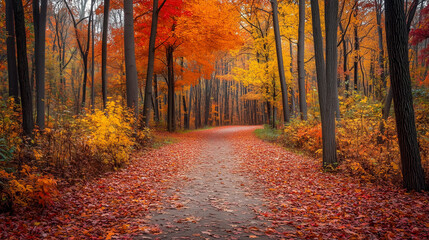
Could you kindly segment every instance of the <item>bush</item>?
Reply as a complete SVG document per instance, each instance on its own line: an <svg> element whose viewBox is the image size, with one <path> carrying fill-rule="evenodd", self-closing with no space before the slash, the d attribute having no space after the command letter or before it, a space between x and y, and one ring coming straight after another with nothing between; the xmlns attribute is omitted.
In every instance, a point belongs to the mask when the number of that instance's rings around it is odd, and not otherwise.
<svg viewBox="0 0 429 240"><path fill-rule="evenodd" d="M61 121L55 122L55 129L47 128L42 132L36 131L34 137L31 141L22 141L19 110L12 100L0 102L0 212L10 211L17 206L47 206L55 199L57 181L53 176L70 184L98 176L105 172L115 170L127 164L131 153L134 148L143 148L151 138L151 131L146 128L140 131L135 131L133 115L118 102L110 101L105 111L97 110L72 118L65 118Z"/></svg>
<svg viewBox="0 0 429 240"><path fill-rule="evenodd" d="M358 95L354 95L342 102L340 111L343 115L340 121L337 122L336 134L338 158L340 165L340 169L351 175L357 176L363 180L372 181L388 181L399 184L402 180L399 145L398 147L394 118L389 118L385 123L384 133L380 133L381 104L371 102L365 97ZM280 142L286 146L303 150L313 156L320 158L322 157L321 123L315 119L311 119L307 121L292 120L289 125L285 126L283 134L280 138ZM423 166L427 175L429 173L429 133L428 128L429 104L426 102L419 102L416 108L416 118Z"/></svg>

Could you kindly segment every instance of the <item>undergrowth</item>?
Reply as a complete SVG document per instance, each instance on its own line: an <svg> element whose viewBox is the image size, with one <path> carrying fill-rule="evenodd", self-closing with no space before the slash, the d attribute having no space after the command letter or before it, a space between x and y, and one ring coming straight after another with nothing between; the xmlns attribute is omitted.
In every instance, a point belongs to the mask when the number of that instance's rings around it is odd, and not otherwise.
<svg viewBox="0 0 429 240"><path fill-rule="evenodd" d="M274 129L268 125L264 125L264 128L262 129L256 129L254 132L257 137L265 141L273 142L277 141L279 137L281 134L281 130L275 129Z"/></svg>
<svg viewBox="0 0 429 240"><path fill-rule="evenodd" d="M380 130L382 104L372 102L366 97L358 95L354 95L342 101L340 106L341 118L336 125L337 154L339 162L339 169L361 180L374 182L378 181L391 182L399 185L402 181L400 155L395 126L395 120L391 116L385 123L385 128L383 134ZM322 159L322 141L321 124L319 120L313 117L307 121L303 121L295 119L285 126L283 132L279 138L278 142L287 147L301 150L314 157ZM429 176L429 105L427 101L416 102L416 122L423 167L427 176Z"/></svg>
<svg viewBox="0 0 429 240"><path fill-rule="evenodd" d="M139 129L136 125L132 114L118 102L110 101L104 111L100 110L88 111L84 114L74 117L63 118L55 122L55 127L52 123L42 132L36 130L34 138L29 141L22 141L19 110L12 100L0 101L0 212L13 211L15 207L32 206L44 207L55 201L57 193L57 184L73 184L93 178L109 171L114 171L128 164L131 152L136 149L140 149L152 142L152 132L147 128Z"/></svg>

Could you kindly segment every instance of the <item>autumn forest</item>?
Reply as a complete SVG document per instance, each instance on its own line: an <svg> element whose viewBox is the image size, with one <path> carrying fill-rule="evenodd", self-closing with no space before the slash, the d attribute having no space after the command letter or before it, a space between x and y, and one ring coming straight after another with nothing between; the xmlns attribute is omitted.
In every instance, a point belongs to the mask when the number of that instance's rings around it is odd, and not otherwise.
<svg viewBox="0 0 429 240"><path fill-rule="evenodd" d="M429 2L424 0L116 0L0 0L0 239L302 239L429 239L429 31Z"/></svg>

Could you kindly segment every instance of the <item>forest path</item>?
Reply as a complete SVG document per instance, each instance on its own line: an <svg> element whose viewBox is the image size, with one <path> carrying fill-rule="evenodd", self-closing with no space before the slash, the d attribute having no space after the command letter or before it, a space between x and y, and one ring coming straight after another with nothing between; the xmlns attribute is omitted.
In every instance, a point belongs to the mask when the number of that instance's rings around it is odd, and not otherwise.
<svg viewBox="0 0 429 240"><path fill-rule="evenodd" d="M164 208L155 213L151 219L150 223L158 226L162 231L157 235L146 234L140 238L181 239L247 239L251 238L268 239L276 237L271 223L259 214L269 211L263 199L263 194L250 189L252 180L239 170L240 160L236 155L233 147L234 135L240 132L252 133L258 127L250 126L219 127L209 130L193 132L201 137L198 146L193 146L202 151L194 162L194 166L188 171L180 176L180 179L169 192L169 199L165 201ZM244 152L251 149L243 149Z"/></svg>

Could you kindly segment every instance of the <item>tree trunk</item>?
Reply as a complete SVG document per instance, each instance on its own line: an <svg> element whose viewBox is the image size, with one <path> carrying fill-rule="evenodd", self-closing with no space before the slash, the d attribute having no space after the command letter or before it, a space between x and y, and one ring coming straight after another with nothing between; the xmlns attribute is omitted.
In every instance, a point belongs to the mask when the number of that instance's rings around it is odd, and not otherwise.
<svg viewBox="0 0 429 240"><path fill-rule="evenodd" d="M354 91L358 91L358 65L359 55L358 53L359 49L359 45L358 28L356 23L354 26L354 49L355 53L354 60L353 66L354 64ZM356 18L358 14L357 15L358 8L357 3L354 12L355 11L354 16L355 14L355 18ZM356 3L359 0L355 0Z"/></svg>
<svg viewBox="0 0 429 240"><path fill-rule="evenodd" d="M95 81L94 77L95 73L95 48L94 50L95 42L95 31L94 18L94 14L92 14L92 21L91 19L92 25L92 38L91 43L92 41L91 47L92 51L91 68L91 109L94 110L95 108Z"/></svg>
<svg viewBox="0 0 429 240"><path fill-rule="evenodd" d="M425 185L424 172L422 168L416 129L411 86L411 80L409 68L408 51L408 33L405 14L403 8L404 4L403 0L385 0L385 19L387 44L391 85L393 95L396 120L397 133L401 156L403 184L406 189L420 191L425 189Z"/></svg>
<svg viewBox="0 0 429 240"><path fill-rule="evenodd" d="M158 91L158 85L157 76L155 73L154 77L153 82L154 80L154 111L155 121L158 122L160 121L159 108Z"/></svg>
<svg viewBox="0 0 429 240"><path fill-rule="evenodd" d="M277 59L278 63L278 67L280 79L282 95L283 111L284 120L285 122L289 122L289 109L288 104L287 85L285 79L284 67L283 60L281 43L281 39L279 25L278 15L277 0L270 0L272 5L273 15L273 22L275 35L276 45Z"/></svg>
<svg viewBox="0 0 429 240"><path fill-rule="evenodd" d="M126 76L127 106L133 110L136 118L138 115L138 85L136 64L135 55L134 27L133 22L134 22L133 9L133 0L124 0L124 39Z"/></svg>
<svg viewBox="0 0 429 240"><path fill-rule="evenodd" d="M175 82L174 77L174 60L173 55L174 49L172 46L168 46L166 55L167 55L168 80L168 118L167 124L169 133L170 132L174 132L175 130L175 103L174 98L175 94L174 91Z"/></svg>
<svg viewBox="0 0 429 240"><path fill-rule="evenodd" d="M313 26L313 33L315 54L317 78L319 98L320 111L322 123L323 162L324 168L331 167L335 167L336 161L335 125L333 110L334 105L327 99L328 89L327 90L328 81L332 81L332 79L327 80L327 76L326 71L323 50L323 44L321 28L320 15L318 0L311 0L311 6ZM327 0L325 4L325 22L327 30L327 49L329 49L329 56L328 60L331 61L336 54L332 54L332 46L335 44L335 50L336 48L336 33L333 32L336 27L336 23L338 3L336 0ZM330 71L333 66L330 62ZM335 39L335 43L331 41ZM336 14L332 14L333 11ZM332 77L331 73L329 76Z"/></svg>
<svg viewBox="0 0 429 240"><path fill-rule="evenodd" d="M186 104L186 96L184 95L183 94L182 99L184 114L184 129L189 129L189 123L188 114L188 110Z"/></svg>
<svg viewBox="0 0 429 240"><path fill-rule="evenodd" d="M104 0L104 8L103 23L102 44L102 91L103 105L103 109L105 109L107 104L107 42L109 17L110 0Z"/></svg>
<svg viewBox="0 0 429 240"><path fill-rule="evenodd" d="M299 104L301 116L301 120L307 120L307 106L306 97L305 74L304 57L305 49L305 0L299 0L299 15L298 38L298 55L297 59L298 67L298 77L299 99Z"/></svg>
<svg viewBox="0 0 429 240"><path fill-rule="evenodd" d="M376 2L375 6L376 10L377 29L378 37L378 42L379 50L378 63L380 71L380 81L377 85L377 92L376 92L378 99L382 99L382 90L383 92L382 85L385 90L387 84L385 76L384 56L383 35L383 30L381 26L381 17L382 19L381 6Z"/></svg>
<svg viewBox="0 0 429 240"><path fill-rule="evenodd" d="M205 103L204 120L204 125L207 126L209 125L209 120L211 103L210 100L211 96L212 80L210 80L206 79L205 84L206 89L205 94Z"/></svg>
<svg viewBox="0 0 429 240"><path fill-rule="evenodd" d="M153 3L152 19L149 45L147 73L146 80L145 95L143 109L143 115L144 125L147 126L149 125L150 113L150 100L152 97L152 82L154 71L155 49L156 36L157 32L158 16L159 11L158 8L158 0L154 0Z"/></svg>
<svg viewBox="0 0 429 240"><path fill-rule="evenodd" d="M6 8L6 19L7 41L6 39L7 45L7 59L8 67L9 89L9 97L13 97L18 104L18 93L19 95L18 87L19 89L18 82L18 77L16 57L15 37L14 22L14 17L13 0L5 0Z"/></svg>
<svg viewBox="0 0 429 240"><path fill-rule="evenodd" d="M327 131L327 148L326 161L324 157L324 166L332 166L336 167L337 163L336 156L335 127L335 116L340 114L339 113L337 81L337 38L338 18L337 20L338 12L338 0L325 0L325 18L326 40L326 102L327 106L326 111L327 115L326 123Z"/></svg>
<svg viewBox="0 0 429 240"><path fill-rule="evenodd" d="M17 49L18 69L18 75L19 83L21 94L21 102L23 119L22 124L25 135L29 137L32 136L34 125L33 116L32 93L29 75L27 55L26 40L26 35L25 20L24 11L23 7L22 0L13 0L15 27Z"/></svg>
<svg viewBox="0 0 429 240"><path fill-rule="evenodd" d="M33 0L33 19L35 39L35 47L34 51L35 57L35 68L36 90L37 117L36 123L41 131L45 128L45 44L46 22L47 0L41 0L41 5L39 8L39 0Z"/></svg>

